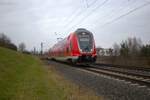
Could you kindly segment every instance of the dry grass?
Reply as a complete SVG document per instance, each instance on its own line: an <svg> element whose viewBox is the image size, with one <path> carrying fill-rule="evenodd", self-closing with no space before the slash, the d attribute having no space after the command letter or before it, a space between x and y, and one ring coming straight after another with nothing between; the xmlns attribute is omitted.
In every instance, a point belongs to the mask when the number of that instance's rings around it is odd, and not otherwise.
<svg viewBox="0 0 150 100"><path fill-rule="evenodd" d="M150 68L150 57L126 57L128 58L120 57L111 57L107 56L109 57L106 56L104 57L98 57L97 61L98 63L109 64L119 65L128 66L132 66L143 67Z"/></svg>

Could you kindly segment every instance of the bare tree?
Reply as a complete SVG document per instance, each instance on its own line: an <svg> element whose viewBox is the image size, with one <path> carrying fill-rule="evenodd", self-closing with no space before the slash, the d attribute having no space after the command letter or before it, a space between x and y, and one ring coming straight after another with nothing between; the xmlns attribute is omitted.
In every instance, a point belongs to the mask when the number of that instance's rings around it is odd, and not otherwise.
<svg viewBox="0 0 150 100"><path fill-rule="evenodd" d="M113 50L113 55L115 56L119 56L120 54L120 46L116 43L114 43L113 48L114 52Z"/></svg>
<svg viewBox="0 0 150 100"><path fill-rule="evenodd" d="M119 45L121 46L120 51L120 55L124 57L128 57L129 55L129 48L127 42L128 41L121 41L123 42Z"/></svg>
<svg viewBox="0 0 150 100"><path fill-rule="evenodd" d="M136 38L137 37L132 37L134 38L128 38L127 43L129 50L129 54L132 56L137 56L140 52L140 50L142 46L142 41L141 40Z"/></svg>
<svg viewBox="0 0 150 100"><path fill-rule="evenodd" d="M11 42L10 38L3 33L0 33L0 46L11 49L17 51L17 46L13 43Z"/></svg>
<svg viewBox="0 0 150 100"><path fill-rule="evenodd" d="M21 42L23 43L20 43L18 49L20 50L18 51L24 52L26 48L25 43Z"/></svg>
<svg viewBox="0 0 150 100"><path fill-rule="evenodd" d="M137 37L132 37L134 38L129 38L121 43L120 46L121 46L120 50L120 54L124 56L137 56L141 53L140 52L142 45L142 41L141 40L136 38Z"/></svg>
<svg viewBox="0 0 150 100"><path fill-rule="evenodd" d="M6 44L10 44L11 42L9 38L3 33L0 33L0 45L5 46Z"/></svg>
<svg viewBox="0 0 150 100"><path fill-rule="evenodd" d="M143 45L141 48L140 55L146 57L150 57L150 44L146 44L148 45Z"/></svg>

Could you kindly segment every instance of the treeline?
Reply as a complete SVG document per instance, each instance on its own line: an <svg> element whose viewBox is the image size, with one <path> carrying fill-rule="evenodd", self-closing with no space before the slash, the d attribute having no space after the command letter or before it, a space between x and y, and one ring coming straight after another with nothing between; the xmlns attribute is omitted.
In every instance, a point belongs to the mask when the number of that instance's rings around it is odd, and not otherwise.
<svg viewBox="0 0 150 100"><path fill-rule="evenodd" d="M3 47L11 49L17 51L17 46L13 43L11 42L10 38L5 35L4 33L0 33L0 46Z"/></svg>
<svg viewBox="0 0 150 100"><path fill-rule="evenodd" d="M147 44L148 45L143 45L141 49L141 55L146 57L150 57L150 43L149 45Z"/></svg>
<svg viewBox="0 0 150 100"><path fill-rule="evenodd" d="M113 48L103 49L105 48L99 48L101 47L97 48L98 57L99 56L115 56L130 57L136 57L134 56L138 57L142 56L143 57L150 57L150 44L143 44L141 40L142 39L138 39L135 37L131 38L129 38L125 40L124 40L119 44L115 43L113 46Z"/></svg>
<svg viewBox="0 0 150 100"><path fill-rule="evenodd" d="M10 38L3 33L0 33L0 46L3 47L17 51L27 54L32 54L30 52L26 50L26 46L24 42L23 44L23 42L18 45L18 47L13 43L12 43Z"/></svg>
<svg viewBox="0 0 150 100"><path fill-rule="evenodd" d="M142 57L140 56L145 57L150 57L150 44L148 44L144 45L141 40L142 39L138 39L135 37L133 38L128 38L128 39L123 41L119 44L117 44L115 43L113 47L114 55L115 56L132 57Z"/></svg>
<svg viewBox="0 0 150 100"><path fill-rule="evenodd" d="M113 46L113 48L103 49L105 48L97 48L97 53L98 57L97 62L107 64L121 65L128 66L145 66L150 67L150 44L143 44L141 40L141 39L134 37L133 38L129 38L125 40L124 40L120 43L119 44L115 43Z"/></svg>

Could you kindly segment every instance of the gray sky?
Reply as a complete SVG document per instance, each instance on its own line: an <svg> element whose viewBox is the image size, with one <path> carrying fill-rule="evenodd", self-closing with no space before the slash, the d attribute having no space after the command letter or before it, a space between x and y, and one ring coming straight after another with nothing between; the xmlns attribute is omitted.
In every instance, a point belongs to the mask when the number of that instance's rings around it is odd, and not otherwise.
<svg viewBox="0 0 150 100"><path fill-rule="evenodd" d="M47 49L53 46L56 42L58 37L64 37L68 35L72 32L81 27L86 28L92 32L95 37L96 45L107 48L112 46L115 42L119 43L123 40L129 37L134 37L140 38L145 43L150 43L150 0L93 0L0 0L0 32L3 32L11 38L12 42L18 45L20 42L24 42L29 50L33 50L33 47L40 48L40 42L44 42L44 48Z"/></svg>

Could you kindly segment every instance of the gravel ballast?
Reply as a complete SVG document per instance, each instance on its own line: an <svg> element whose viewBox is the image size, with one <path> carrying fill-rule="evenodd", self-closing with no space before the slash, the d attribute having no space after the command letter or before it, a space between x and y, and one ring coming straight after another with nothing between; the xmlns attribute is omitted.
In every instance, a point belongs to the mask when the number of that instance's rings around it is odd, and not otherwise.
<svg viewBox="0 0 150 100"><path fill-rule="evenodd" d="M71 66L56 62L52 61L48 61L48 64L52 65L68 79L79 85L80 85L86 88L87 87L95 91L96 94L104 97L111 100L150 100L150 90L145 87L140 87L140 86L136 84L132 84L127 82L115 79L114 79L110 77L98 74L99 75L95 74L81 70L80 68L72 67Z"/></svg>

